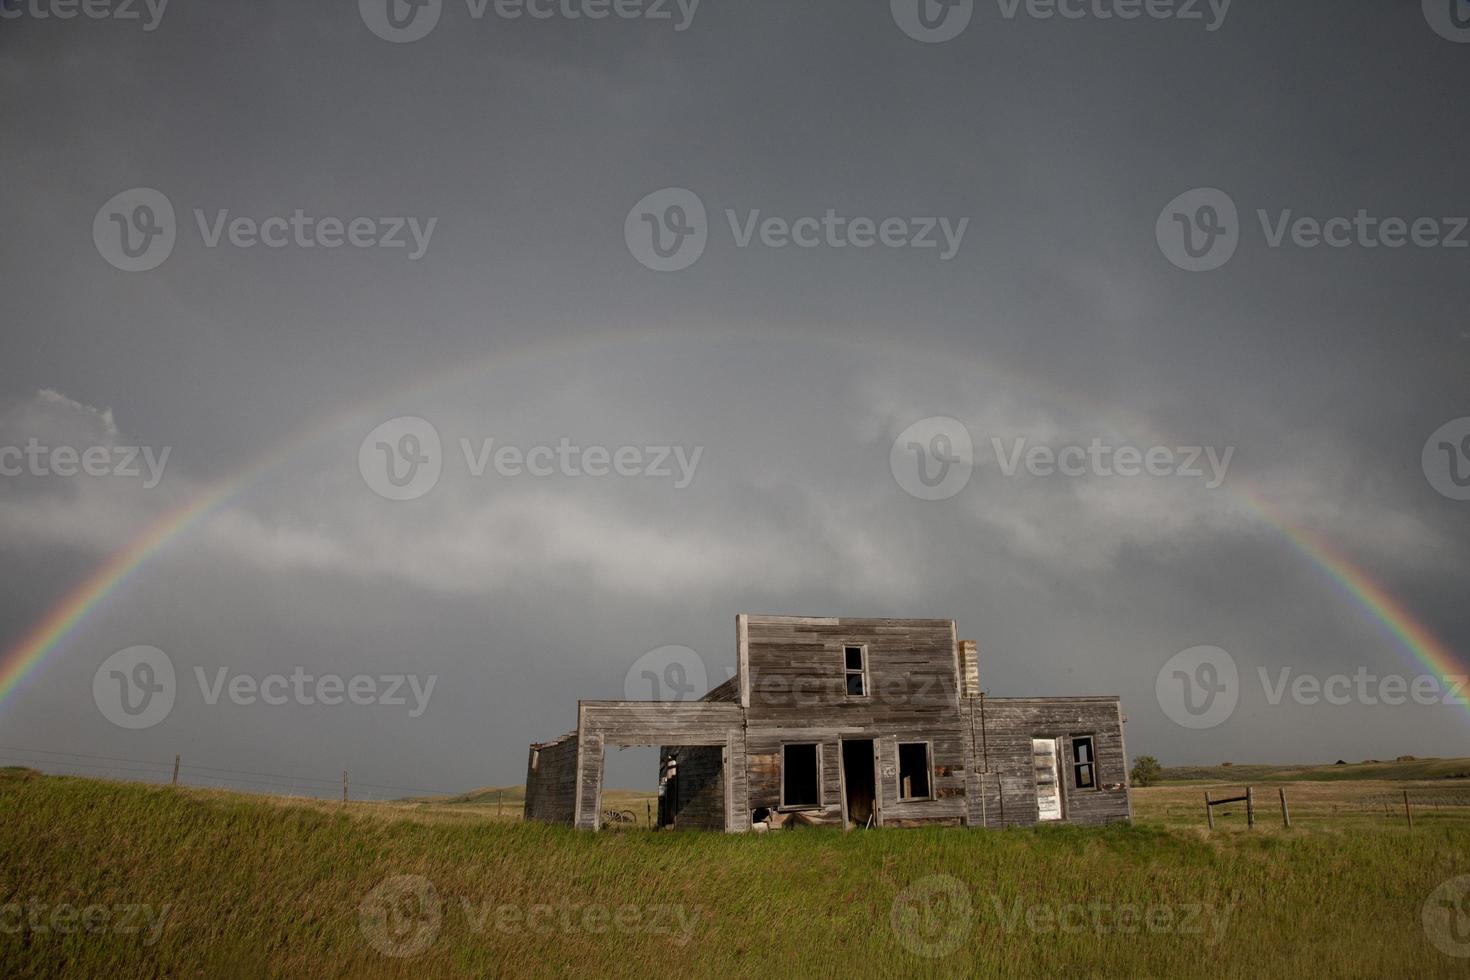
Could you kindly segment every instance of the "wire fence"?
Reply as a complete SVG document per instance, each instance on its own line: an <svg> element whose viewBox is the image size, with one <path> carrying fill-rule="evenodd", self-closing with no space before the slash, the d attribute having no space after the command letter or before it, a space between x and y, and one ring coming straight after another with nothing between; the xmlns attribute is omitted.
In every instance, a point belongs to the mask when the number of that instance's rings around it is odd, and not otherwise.
<svg viewBox="0 0 1470 980"><path fill-rule="evenodd" d="M357 801L382 801L413 797L458 795L457 791L349 780L346 771L337 779L239 769L182 762L162 761L0 745L0 765L28 767L60 775L97 776L135 782L166 783L214 788L236 789L280 795L333 799L346 795Z"/></svg>

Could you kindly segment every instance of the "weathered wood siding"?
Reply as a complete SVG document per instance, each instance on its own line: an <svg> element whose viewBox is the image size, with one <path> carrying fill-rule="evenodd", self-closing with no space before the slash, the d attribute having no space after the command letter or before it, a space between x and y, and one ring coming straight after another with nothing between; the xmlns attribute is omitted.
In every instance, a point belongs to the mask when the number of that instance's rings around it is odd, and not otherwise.
<svg viewBox="0 0 1470 980"><path fill-rule="evenodd" d="M750 763L746 821L756 807L780 807L782 744L817 741L821 746L821 807L806 813L816 822L841 824L840 737L871 738L878 744L879 768L876 806L878 823L895 826L960 822L965 815L966 729L959 709L957 646L952 620L834 619L748 616L740 623L742 693L748 699L746 745ZM930 741L933 781L930 799L899 801L897 746L900 741ZM860 698L847 696L843 648L850 645L867 647L867 694Z"/></svg>
<svg viewBox="0 0 1470 980"><path fill-rule="evenodd" d="M679 702L580 701L579 705L576 827L596 830L600 825L603 766L606 746L657 746L690 745L716 746L721 750L725 784L724 799L732 803L746 796L743 712L739 704L701 701ZM727 805L727 817L721 825L730 830L747 830L750 822L747 813L739 820Z"/></svg>
<svg viewBox="0 0 1470 980"><path fill-rule="evenodd" d="M677 754L677 777L674 781L675 793L675 813L672 825L679 829L725 830L726 826L724 746L697 746L661 747L660 758L664 757L671 751Z"/></svg>
<svg viewBox="0 0 1470 980"><path fill-rule="evenodd" d="M976 766L968 778L967 819L968 825L993 827L1027 825L1038 822L1036 788L1032 754L1032 738L1057 738L1061 757L1058 770L1063 794L1063 821L1078 824L1099 824L1130 820L1128 767L1118 698L1093 698L983 698L962 702ZM1077 789L1071 764L1073 737L1086 735L1094 738L1097 790Z"/></svg>
<svg viewBox="0 0 1470 980"><path fill-rule="evenodd" d="M523 819L570 825L574 824L578 748L577 733L573 732L551 742L532 744L529 751Z"/></svg>

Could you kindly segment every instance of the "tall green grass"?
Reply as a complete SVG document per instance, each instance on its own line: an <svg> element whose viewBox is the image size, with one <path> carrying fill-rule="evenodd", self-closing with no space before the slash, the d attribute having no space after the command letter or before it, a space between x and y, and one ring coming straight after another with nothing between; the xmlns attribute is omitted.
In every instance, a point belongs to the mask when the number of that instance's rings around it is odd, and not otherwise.
<svg viewBox="0 0 1470 980"><path fill-rule="evenodd" d="M107 929L39 932L13 913L0 918L0 974L8 976L805 976L1462 976L1470 972L1470 960L1449 957L1431 945L1420 923L1421 906L1439 882L1470 871L1470 832L1458 828L1216 836L1148 826L1003 831L915 830L848 833L814 830L744 835L632 831L593 834L378 806L272 801L232 794L10 773L0 775L0 905L149 906L164 919L158 938ZM406 899L402 917L374 916L396 887L421 888L428 881L440 913L437 929ZM415 935L430 938L412 958L384 955Z"/></svg>

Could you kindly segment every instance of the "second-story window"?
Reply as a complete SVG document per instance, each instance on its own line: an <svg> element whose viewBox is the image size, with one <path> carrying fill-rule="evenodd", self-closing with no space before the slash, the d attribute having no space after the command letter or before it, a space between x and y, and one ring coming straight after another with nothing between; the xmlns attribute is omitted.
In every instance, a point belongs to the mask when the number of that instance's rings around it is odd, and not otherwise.
<svg viewBox="0 0 1470 980"><path fill-rule="evenodd" d="M847 697L864 697L868 694L867 659L867 646L849 645L844 647L845 682Z"/></svg>
<svg viewBox="0 0 1470 980"><path fill-rule="evenodd" d="M1072 741L1074 777L1074 784L1077 789L1093 789L1097 787L1095 766L1094 741L1091 736L1073 736Z"/></svg>

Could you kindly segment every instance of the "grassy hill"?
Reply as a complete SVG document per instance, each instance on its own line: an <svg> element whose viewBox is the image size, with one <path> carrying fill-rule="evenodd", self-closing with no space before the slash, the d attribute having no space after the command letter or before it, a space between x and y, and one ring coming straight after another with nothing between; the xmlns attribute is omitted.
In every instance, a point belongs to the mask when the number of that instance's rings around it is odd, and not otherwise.
<svg viewBox="0 0 1470 980"><path fill-rule="evenodd" d="M1470 781L1470 758L1407 758L1390 762L1371 760L1354 763L1293 765L1253 764L1224 764L1212 766L1180 766L1163 768L1163 782L1212 781L1235 782L1404 780L1461 779Z"/></svg>
<svg viewBox="0 0 1470 980"><path fill-rule="evenodd" d="M1386 818L1347 829L1203 833L1150 815L1154 790L1138 793L1139 822L1131 827L997 831L930 830L851 833L817 830L745 835L629 831L596 835L485 818L484 807L423 802L341 804L6 772L0 780L0 976L536 976L729 975L1465 976L1466 960L1447 957L1428 940L1420 912L1437 885L1470 871L1470 822L1452 812L1427 819L1412 832Z"/></svg>

